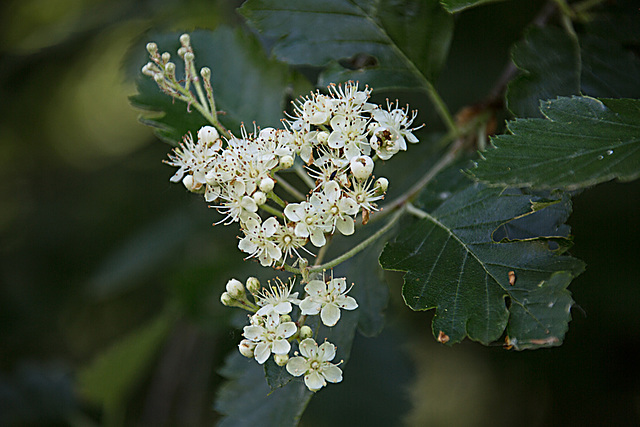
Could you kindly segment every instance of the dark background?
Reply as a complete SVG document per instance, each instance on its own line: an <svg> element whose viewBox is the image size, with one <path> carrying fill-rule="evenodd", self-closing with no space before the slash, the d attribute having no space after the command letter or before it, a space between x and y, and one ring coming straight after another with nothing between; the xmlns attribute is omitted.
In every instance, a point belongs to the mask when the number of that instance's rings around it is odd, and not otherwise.
<svg viewBox="0 0 640 427"><path fill-rule="evenodd" d="M210 226L217 216L198 198L169 183L172 170L161 163L170 148L135 120L138 115L126 98L135 93L132 77L137 71L125 65L130 54L145 55L146 31L170 31L242 24L234 9L238 2L204 1L11 0L0 5L0 405L0 425L211 425L217 418L212 401L222 379L216 372L240 335L229 326L230 313L217 302L226 280L241 271L247 276L256 269L236 249L235 231ZM566 340L560 348L522 352L509 352L467 341L451 348L437 344L430 332L430 313L413 313L401 303L399 275L390 275L391 299L388 326L378 339L357 338L343 384L325 389L313 399L302 423L309 426L340 425L640 425L640 323L639 238L640 183L604 183L577 196L570 221L576 241L571 253L587 262L587 271L570 285L577 304ZM510 1L475 9L458 16L450 57L438 87L453 111L485 97L508 60L508 50L543 3ZM146 358L133 351L122 356L122 375L129 382L119 404L108 408L98 405L78 378L106 351L156 320L168 319L168 326ZM132 373L125 366L130 360L144 360Z"/></svg>

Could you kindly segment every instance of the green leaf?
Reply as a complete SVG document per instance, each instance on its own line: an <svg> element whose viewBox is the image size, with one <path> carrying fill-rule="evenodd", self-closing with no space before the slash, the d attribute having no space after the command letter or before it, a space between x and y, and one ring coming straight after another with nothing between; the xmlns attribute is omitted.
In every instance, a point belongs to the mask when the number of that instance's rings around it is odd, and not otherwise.
<svg viewBox="0 0 640 427"><path fill-rule="evenodd" d="M355 80L372 85L376 89L426 87L426 80L434 79L444 64L451 39L453 28L452 17L441 8L437 0L414 1L364 0L353 2L346 0L332 0L319 2L314 0L248 0L240 11L256 29L268 36L276 39L273 51L280 60L293 64L306 64L316 66L333 65L320 77L323 83ZM337 64L339 60L350 63L351 70Z"/></svg>
<svg viewBox="0 0 640 427"><path fill-rule="evenodd" d="M523 72L509 83L506 98L508 107L513 114L520 117L542 117L539 108L539 100L580 94L580 48L576 40L560 29L534 27L526 33L524 40L515 44L512 50L512 61Z"/></svg>
<svg viewBox="0 0 640 427"><path fill-rule="evenodd" d="M252 359L248 359L235 352L228 357L220 374L229 380L219 388L215 406L216 410L225 416L218 425L238 427L263 425L268 426L296 426L313 393L308 390L303 381L295 379L288 386L271 391L265 380L262 367Z"/></svg>
<svg viewBox="0 0 640 427"><path fill-rule="evenodd" d="M566 271L570 278L584 271L584 263L573 258L560 255L550 249L546 240L533 238L499 243L492 238L496 229L515 218L539 215L549 207L534 210L533 205L544 199L514 190L506 190L480 186L476 184L459 191L430 213L423 212L424 218L409 225L394 241L386 246L379 260L385 269L405 271L403 293L406 304L414 310L436 309L432 327L434 334L443 342L456 343L467 337L488 344L498 339L507 330L511 341L518 343L516 348L531 348L558 345L562 342L570 318L569 307L565 305L563 311L558 310L556 278L551 285L545 285L555 272ZM568 214L571 206L565 203L558 213L564 219ZM509 280L509 271L514 271L517 279L512 286Z"/></svg>
<svg viewBox="0 0 640 427"><path fill-rule="evenodd" d="M89 401L103 405L107 411L112 410L125 403L133 389L145 376L159 348L169 331L172 324L171 318L168 314L164 313L151 322L128 335L101 354L89 365L83 368L78 375L78 381L81 395Z"/></svg>
<svg viewBox="0 0 640 427"><path fill-rule="evenodd" d="M640 59L632 52L626 49L619 43L607 39L590 36L581 37L581 49L582 65L581 86L583 94L595 97L620 98L640 98Z"/></svg>
<svg viewBox="0 0 640 427"><path fill-rule="evenodd" d="M284 110L284 96L291 79L289 71L285 65L267 57L260 44L254 37L239 30L235 31L225 27L221 27L214 31L196 31L190 34L197 67L209 66L212 71L211 81L218 110L223 111L219 116L219 120L235 134L242 122L249 124L255 121L261 127L278 126ZM175 144L181 141L183 135L190 131L194 133L207 122L196 110L189 112L187 105L162 93L150 77L142 76L138 81L138 94L131 97L131 102L135 107L157 113L143 116L142 122L157 129L156 133L162 139ZM167 51L177 58L176 51L180 46L178 33L155 36L154 41L158 44L160 52ZM184 68L178 58L176 69ZM183 78L177 70L177 78Z"/></svg>
<svg viewBox="0 0 640 427"><path fill-rule="evenodd" d="M458 12L474 7L485 4L505 0L440 0L442 4L446 10L452 13Z"/></svg>
<svg viewBox="0 0 640 427"><path fill-rule="evenodd" d="M547 119L520 119L509 122L507 127L511 135L502 135L492 139L493 148L483 153L484 158L469 173L479 180L497 186L531 186L537 188L563 188L571 190L590 186L616 178L625 182L640 176L640 100L624 99L598 99L586 97L573 97L554 100L541 103L541 111Z"/></svg>

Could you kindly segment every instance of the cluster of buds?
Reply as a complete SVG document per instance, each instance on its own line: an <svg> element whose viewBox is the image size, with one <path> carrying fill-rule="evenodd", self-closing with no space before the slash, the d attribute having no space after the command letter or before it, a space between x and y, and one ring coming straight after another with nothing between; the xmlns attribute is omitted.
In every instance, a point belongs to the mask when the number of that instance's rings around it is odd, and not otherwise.
<svg viewBox="0 0 640 427"><path fill-rule="evenodd" d="M341 317L340 310L355 310L358 306L356 300L347 294L346 278L332 278L327 282L322 276L309 281L305 288L305 299L299 300L297 292L293 292L293 281L286 284L276 277L275 285L270 283L266 288L261 288L257 278L249 278L245 286L238 280L232 279L227 283L226 290L221 296L221 300L224 305L244 308L253 313L249 318L249 324L242 329L244 338L239 345L239 351L243 356L255 359L259 364L264 364L272 354L276 365L285 366L290 374L297 377L303 375L306 386L314 392L325 386L329 382L335 383L342 381L342 371L337 365L330 362L335 358L336 347L327 341L319 346L313 338L313 330L308 326L303 324L306 317L320 314L321 321L327 326L332 327L336 325ZM297 322L293 322L291 316L294 306L298 306L300 316ZM294 340L298 345L299 353L295 352L293 357L289 356ZM252 297L253 302L249 301L247 289Z"/></svg>
<svg viewBox="0 0 640 427"><path fill-rule="evenodd" d="M387 102L386 108L369 102L371 88L360 89L355 82L329 86L326 94L315 92L294 102L292 113L282 120L282 129L255 127L250 133L241 125L240 136L233 135L218 122L208 67L200 70L201 82L195 67L195 57L187 34L180 36L181 46L178 52L185 65L185 79L178 82L170 53L159 54L156 43L146 45L151 61L141 69L144 75L151 76L163 92L192 106L212 123L198 130L195 138L189 132L164 162L178 169L170 180L182 183L189 191L200 194L223 216L216 224L228 225L238 223L243 234L237 247L266 267L284 268L289 258L301 267L306 296L300 301L292 285L279 281L262 290L257 279L251 277L245 285L232 278L221 297L222 304L242 308L253 313L243 332L244 338L239 347L241 353L263 365L273 353L275 362L294 376L303 376L308 389L315 391L330 382L341 382L342 372L332 361L335 356L335 346L328 342L318 345L312 337L314 333L304 322L307 316L319 315L323 324L331 328L339 322L341 310L353 310L359 305L348 294L346 278L309 277L308 262L303 253L314 256L307 246L324 247L335 232L348 236L354 233L356 217L360 214L365 225L371 214L378 210L377 202L383 199L389 184L387 178L373 176L375 161L388 159L418 140L413 133L418 127L411 127L417 113ZM291 171L308 190L303 191L286 181L280 172ZM292 322L291 315L295 305L301 316L297 322ZM294 340L300 352L289 358Z"/></svg>

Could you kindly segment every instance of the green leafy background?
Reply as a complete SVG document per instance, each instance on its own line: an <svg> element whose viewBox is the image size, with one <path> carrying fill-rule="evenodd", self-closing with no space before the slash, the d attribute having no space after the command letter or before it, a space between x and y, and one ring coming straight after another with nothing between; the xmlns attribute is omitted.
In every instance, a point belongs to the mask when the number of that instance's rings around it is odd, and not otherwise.
<svg viewBox="0 0 640 427"><path fill-rule="evenodd" d="M452 110L483 100L498 78L515 43L524 41L525 29L546 2L479 2L387 1L374 13L368 1L331 2L356 8L355 18L369 21L375 35L388 41L377 52L352 50L328 56L329 68L323 71L305 64L292 73L278 64L280 38L247 32L235 1L74 2L59 0L46 7L34 0L10 0L2 3L0 74L0 145L2 209L0 213L0 425L211 425L217 422L233 424L231 384L226 380L243 377L231 357L241 336L232 313L217 302L227 278L261 274L255 263L241 262L234 230L210 226L217 217L200 199L167 182L173 171L161 164L169 148L156 137L174 142L199 119L183 115L184 106L150 94L148 82L135 80L145 56L144 44L152 38L172 50L176 40L159 35L221 27L216 46L199 47L214 72L252 73L255 67L266 70L265 79L218 87L230 128L255 119L277 121L289 98L337 75L377 83L384 74L403 70L413 81L434 83ZM373 269L357 281L377 283L367 290L384 298L359 317L353 345L343 350L349 357L343 383L323 390L312 398L302 418L303 425L494 425L498 424L627 425L638 424L638 298L638 181L626 183L603 183L574 197L572 216L548 232L559 245L566 243L567 222L576 240L571 255L587 262L588 270L571 282L570 290L577 303L563 345L552 350L515 353L466 341L452 348L436 343L430 327L432 312L412 312L401 298L402 274L387 273L386 291ZM637 15L632 2L618 1L588 24L578 26L581 58L581 93L598 98L637 97ZM411 81L397 79L376 100L398 97L420 111L418 121L427 123L419 145L380 167L380 173L391 177L390 200L432 163L434 134L441 126L424 94L390 90ZM471 181L453 168L431 185L419 200L424 211L434 212L455 195L446 188ZM404 28L435 13L443 18L434 25L403 33ZM145 110L170 110L176 114L163 117L133 110L127 99L132 95ZM246 100L249 92L270 104L269 111L257 111ZM163 127L156 135L136 121L139 113ZM511 233L540 229L536 222L505 228ZM546 281L564 297L562 273ZM286 88L276 99L266 95L274 87ZM255 368L253 384L268 387ZM442 14L447 10L461 10L452 19ZM359 265L373 263L364 253ZM560 207L560 203L543 209L540 214Z"/></svg>

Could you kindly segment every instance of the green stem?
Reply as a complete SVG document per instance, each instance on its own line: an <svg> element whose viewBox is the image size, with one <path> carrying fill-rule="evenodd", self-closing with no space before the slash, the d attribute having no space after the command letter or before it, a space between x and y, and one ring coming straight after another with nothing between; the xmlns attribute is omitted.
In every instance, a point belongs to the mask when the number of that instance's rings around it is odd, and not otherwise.
<svg viewBox="0 0 640 427"><path fill-rule="evenodd" d="M416 207L412 204L410 203L405 204L407 212L421 219L422 219L426 218L431 216L426 212Z"/></svg>
<svg viewBox="0 0 640 427"><path fill-rule="evenodd" d="M276 194L272 191L270 191L267 195L267 197L271 199L278 204L281 208L285 208L286 207L286 203Z"/></svg>
<svg viewBox="0 0 640 427"><path fill-rule="evenodd" d="M284 190L297 199L301 201L307 200L306 199L306 197L292 185L282 178L283 177L278 176L276 177L274 173L274 178L276 179L278 184L281 185Z"/></svg>
<svg viewBox="0 0 640 427"><path fill-rule="evenodd" d="M273 207L272 207L266 204L262 204L264 205L259 206L259 208L265 211L282 219L284 219L284 214Z"/></svg>
<svg viewBox="0 0 640 427"><path fill-rule="evenodd" d="M605 1L606 0L585 0L581 2L573 5L573 9L577 14L581 14L587 11L592 8L597 6Z"/></svg>

